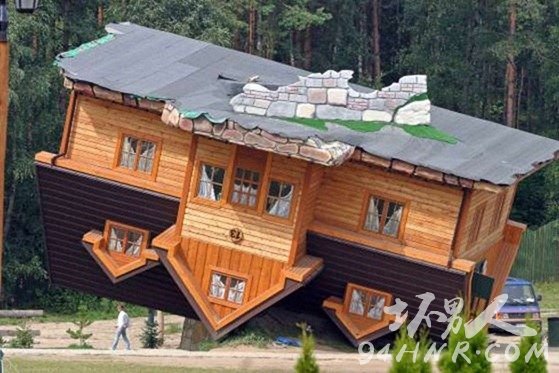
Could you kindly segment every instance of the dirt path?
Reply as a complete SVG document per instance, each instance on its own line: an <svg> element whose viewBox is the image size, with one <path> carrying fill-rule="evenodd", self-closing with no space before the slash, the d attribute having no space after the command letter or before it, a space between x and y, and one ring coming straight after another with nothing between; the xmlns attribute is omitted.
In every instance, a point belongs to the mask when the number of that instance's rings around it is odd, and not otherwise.
<svg viewBox="0 0 559 373"><path fill-rule="evenodd" d="M70 338L66 330L70 328L75 330L76 326L70 322L50 322L46 323L27 323L31 330L39 330L40 336L34 338L35 344L34 348L65 348L76 341ZM84 332L93 334L87 342L92 345L94 349L109 349L112 343L114 336L116 320L104 320L93 322L89 327L85 328ZM163 348L177 349L180 344L181 330L184 318L173 315L166 315L165 318L166 329L172 328L175 333L167 333L165 337L165 342ZM145 318L132 318L129 330L129 336L133 348L141 348L140 335L144 326ZM17 326L7 326L0 326L0 329L7 330L15 330ZM121 342L119 348L124 348L124 344Z"/></svg>

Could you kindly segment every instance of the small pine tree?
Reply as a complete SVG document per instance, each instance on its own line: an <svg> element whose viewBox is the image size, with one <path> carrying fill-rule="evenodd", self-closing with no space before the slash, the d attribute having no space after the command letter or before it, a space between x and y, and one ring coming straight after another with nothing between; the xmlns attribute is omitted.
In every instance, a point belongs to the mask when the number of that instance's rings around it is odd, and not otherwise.
<svg viewBox="0 0 559 373"><path fill-rule="evenodd" d="M539 332L534 336L525 336L521 338L519 349L520 353L518 359L515 361L511 362L509 367L512 373L521 373L525 372L536 373L547 373L547 363L544 354L535 357L534 350L534 346L539 351L542 347L541 331L539 326L532 321L527 321L527 325ZM525 361L530 350L532 350L531 355L528 361Z"/></svg>
<svg viewBox="0 0 559 373"><path fill-rule="evenodd" d="M296 373L319 373L319 368L314 355L315 341L313 336L310 331L310 327L305 323L301 323L296 325L301 329L301 333L302 349L301 354L296 364L295 369Z"/></svg>
<svg viewBox="0 0 559 373"><path fill-rule="evenodd" d="M9 346L13 348L33 348L34 340L31 331L26 322L23 322L16 330L16 334L14 338L10 341Z"/></svg>
<svg viewBox="0 0 559 373"><path fill-rule="evenodd" d="M80 309L77 320L72 323L77 326L77 330L67 329L66 332L71 338L79 341L79 344L72 344L68 347L72 348L89 349L93 347L86 342L92 335L92 333L84 333L84 329L92 324L92 322L87 316L87 314L84 309Z"/></svg>
<svg viewBox="0 0 559 373"><path fill-rule="evenodd" d="M158 323L149 319L146 319L144 328L142 329L142 333L140 337L142 344L143 348L154 349L160 347L163 343L163 338L159 337Z"/></svg>
<svg viewBox="0 0 559 373"><path fill-rule="evenodd" d="M464 315L458 315L454 317L459 319L460 327L456 330L452 330L448 339L448 347L441 355L439 362L439 368L442 373L487 373L491 372L491 363L486 357L485 353L487 349L489 341L486 328L482 328L476 335L469 339L466 338L466 334L465 323L467 319ZM455 352L464 342L468 343L468 349L462 353L470 362L466 361L464 357L459 354L453 362L453 356Z"/></svg>
<svg viewBox="0 0 559 373"><path fill-rule="evenodd" d="M428 335L424 330L418 342L408 335L406 326L402 325L398 336L396 339L392 353L392 365L390 369L390 373L432 373L432 368L431 363L424 360L428 350ZM408 351L401 354L401 358L398 362L398 356L401 350ZM417 347L417 353L415 356L414 352Z"/></svg>

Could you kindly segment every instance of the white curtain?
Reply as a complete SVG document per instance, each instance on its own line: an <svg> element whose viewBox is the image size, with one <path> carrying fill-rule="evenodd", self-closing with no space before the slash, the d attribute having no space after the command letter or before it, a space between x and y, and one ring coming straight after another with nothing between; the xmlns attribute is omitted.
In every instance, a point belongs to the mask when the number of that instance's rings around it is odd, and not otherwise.
<svg viewBox="0 0 559 373"><path fill-rule="evenodd" d="M396 209L390 217L384 227L384 234L393 236L397 235L399 226L401 219L403 208L402 206L397 206Z"/></svg>
<svg viewBox="0 0 559 373"><path fill-rule="evenodd" d="M380 220L382 212L379 212L378 207L379 209L379 200L373 197L370 200L365 226L368 229L374 232L378 232L380 225Z"/></svg>
<svg viewBox="0 0 559 373"><path fill-rule="evenodd" d="M127 255L137 256L139 255L143 237L140 233L135 240L133 236L129 234L128 239L128 246L126 252Z"/></svg>
<svg viewBox="0 0 559 373"><path fill-rule="evenodd" d="M365 293L361 291L357 290L353 290L352 292L349 312L354 314L363 315L365 312Z"/></svg>
<svg viewBox="0 0 559 373"><path fill-rule="evenodd" d="M109 241L109 249L118 252L123 252L123 244L124 238L122 234L119 235L119 233L115 228L111 228L111 231Z"/></svg>
<svg viewBox="0 0 559 373"><path fill-rule="evenodd" d="M120 166L128 168L133 168L134 166L135 154L136 150L135 148L136 144L134 143L134 139L130 137L124 137L124 143L122 149L122 153L121 157Z"/></svg>
<svg viewBox="0 0 559 373"><path fill-rule="evenodd" d="M269 210L268 213L272 215L283 217L288 217L289 215L291 202L293 191L293 187L290 186L290 191L285 197L281 197L275 201L275 202Z"/></svg>
<svg viewBox="0 0 559 373"><path fill-rule="evenodd" d="M235 182L234 187L234 192L232 200L235 204L236 203L243 205L254 206L256 202L257 187L249 185L242 185Z"/></svg>
<svg viewBox="0 0 559 373"><path fill-rule="evenodd" d="M202 167L200 180L199 187L198 196L215 201L216 199L214 187L210 178L207 171L211 172L211 167L203 165Z"/></svg>
<svg viewBox="0 0 559 373"><path fill-rule="evenodd" d="M211 292L211 296L212 296L216 298L222 299L224 298L225 290L225 285L226 278L223 276L217 274L213 274L212 277Z"/></svg>
<svg viewBox="0 0 559 373"><path fill-rule="evenodd" d="M232 284L229 291L228 297L228 301L235 303L240 304L242 303L245 287L245 281L243 281L237 280L236 284Z"/></svg>
<svg viewBox="0 0 559 373"><path fill-rule="evenodd" d="M367 315L368 317L376 320L380 320L382 318L383 310L385 303L385 297L373 296L371 302L371 306Z"/></svg>
<svg viewBox="0 0 559 373"><path fill-rule="evenodd" d="M141 170L145 172L151 172L152 169L155 150L155 144L149 142L143 141L141 144L141 152L138 167Z"/></svg>

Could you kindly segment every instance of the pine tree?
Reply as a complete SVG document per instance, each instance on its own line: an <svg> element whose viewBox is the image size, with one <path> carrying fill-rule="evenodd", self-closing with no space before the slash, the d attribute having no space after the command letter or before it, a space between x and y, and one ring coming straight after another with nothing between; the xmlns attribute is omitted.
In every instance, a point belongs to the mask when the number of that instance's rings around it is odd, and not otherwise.
<svg viewBox="0 0 559 373"><path fill-rule="evenodd" d="M314 355L315 341L313 336L310 331L310 327L305 323L301 323L297 325L301 328L301 333L302 349L301 354L296 364L295 369L296 373L319 373L319 368Z"/></svg>
<svg viewBox="0 0 559 373"><path fill-rule="evenodd" d="M428 349L428 337L426 332L422 332L419 341L416 340L408 335L406 325L402 325L392 351L392 364L390 369L390 373L431 373L432 371L431 363L424 360ZM417 350L417 355L413 352Z"/></svg>
<svg viewBox="0 0 559 373"><path fill-rule="evenodd" d="M154 349L160 347L163 343L163 339L159 337L158 323L149 319L146 319L144 328L142 329L142 333L140 337L142 344L143 348Z"/></svg>
<svg viewBox="0 0 559 373"><path fill-rule="evenodd" d="M448 341L448 348L441 355L439 362L439 368L442 373L487 373L491 372L491 362L487 359L485 354L489 342L486 328L482 328L477 334L470 338L466 338L465 322L468 321L466 317L462 315L455 316L459 321L459 328L452 329ZM458 355L454 362L452 357L457 349L462 349L464 343L467 343L468 350L463 352L464 356Z"/></svg>
<svg viewBox="0 0 559 373"><path fill-rule="evenodd" d="M539 331L535 336L526 336L522 337L519 347L520 353L518 359L515 361L511 362L510 366L511 373L522 373L526 372L535 373L547 373L547 363L545 359L545 355L543 353L539 356L535 356L534 352L542 349L542 340L540 332L541 332L540 328L534 322L528 321L527 326ZM529 353L531 354L526 362Z"/></svg>

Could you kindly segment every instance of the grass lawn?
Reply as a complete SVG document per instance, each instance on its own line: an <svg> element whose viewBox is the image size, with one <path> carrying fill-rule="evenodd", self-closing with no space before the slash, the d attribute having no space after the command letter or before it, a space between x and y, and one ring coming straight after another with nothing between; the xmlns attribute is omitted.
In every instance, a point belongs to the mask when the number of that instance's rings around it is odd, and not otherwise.
<svg viewBox="0 0 559 373"><path fill-rule="evenodd" d="M537 294L542 296L542 301L540 305L541 309L552 309L559 310L559 282L541 282L539 283L535 283L534 286Z"/></svg>
<svg viewBox="0 0 559 373"><path fill-rule="evenodd" d="M98 361L59 361L51 360L12 358L8 358L4 360L4 371L8 373L13 372L24 373L22 372L45 373L55 372L58 373L75 373L88 372L102 373L106 372L133 373L145 373L149 372L174 373L182 372L189 373L237 372L236 371L219 369L219 370L179 367L171 367L148 365L131 364L122 362Z"/></svg>

